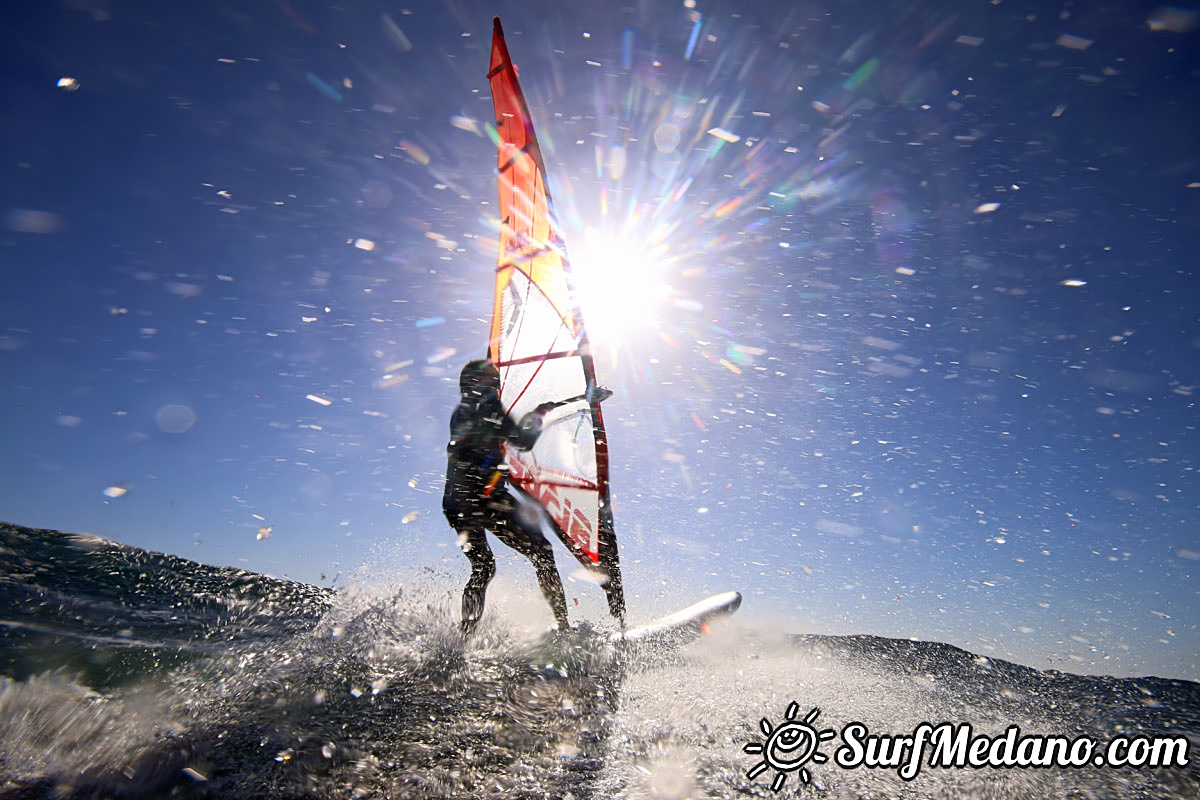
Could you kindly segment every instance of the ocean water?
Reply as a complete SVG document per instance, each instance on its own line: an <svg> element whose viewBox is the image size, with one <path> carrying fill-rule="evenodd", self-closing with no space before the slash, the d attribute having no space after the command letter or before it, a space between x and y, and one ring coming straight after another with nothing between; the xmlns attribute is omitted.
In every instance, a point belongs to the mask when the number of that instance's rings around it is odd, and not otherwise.
<svg viewBox="0 0 1200 800"><path fill-rule="evenodd" d="M483 797L1192 798L1200 791L1200 685L1175 679L1082 677L983 658L945 644L864 637L799 636L756 627L752 604L699 640L677 648L623 651L586 627L556 639L524 634L516 621L490 614L477 637L465 642L456 632L452 586L405 587L397 593L324 589L227 568L216 568L91 537L3 525L0 536L0 796L21 798L162 797L316 798ZM970 723L974 732L998 735L1014 724L1025 732L1109 741L1114 736L1182 737L1189 744L1190 765L1156 768L925 768L911 781L891 769L846 768L814 757L802 771L775 769L748 776L760 758L745 748L802 714L815 732L860 722L874 733L904 734L924 722ZM829 738L817 749L831 755L842 742Z"/></svg>

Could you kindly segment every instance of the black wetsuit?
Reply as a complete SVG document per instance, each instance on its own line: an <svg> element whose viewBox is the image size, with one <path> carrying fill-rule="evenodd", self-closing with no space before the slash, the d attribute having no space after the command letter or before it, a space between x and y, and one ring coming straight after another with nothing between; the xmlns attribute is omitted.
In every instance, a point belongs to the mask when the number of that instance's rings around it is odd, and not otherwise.
<svg viewBox="0 0 1200 800"><path fill-rule="evenodd" d="M490 364L479 366L479 362L472 362L463 372L460 402L452 414L443 510L450 524L458 533L460 546L472 563L472 573L464 592L462 604L462 631L471 633L483 612L486 589L495 572L495 561L484 531L490 531L503 543L530 559L534 564L539 584L560 628L569 627L564 591L555 564L552 546L541 532L536 515L524 515L506 486L507 470L501 448L503 440L522 448L533 445L506 413L499 398L499 377Z"/></svg>

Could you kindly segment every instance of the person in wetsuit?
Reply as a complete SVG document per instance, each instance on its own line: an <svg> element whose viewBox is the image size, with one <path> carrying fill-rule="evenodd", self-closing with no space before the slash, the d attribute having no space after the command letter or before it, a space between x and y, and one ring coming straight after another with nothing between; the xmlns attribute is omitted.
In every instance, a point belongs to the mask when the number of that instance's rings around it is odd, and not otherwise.
<svg viewBox="0 0 1200 800"><path fill-rule="evenodd" d="M543 535L536 514L523 511L506 486L507 468L502 451L502 442L522 450L531 449L540 431L541 409L530 413L519 425L508 416L500 402L500 378L496 367L488 360L470 360L460 374L460 400L452 415L443 506L446 518L457 533L460 546L472 564L472 572L463 593L461 631L467 635L474 630L483 612L486 590L495 573L495 561L484 531L531 560L535 568L539 585L560 629L567 630L569 626L564 590L556 568L551 544Z"/></svg>

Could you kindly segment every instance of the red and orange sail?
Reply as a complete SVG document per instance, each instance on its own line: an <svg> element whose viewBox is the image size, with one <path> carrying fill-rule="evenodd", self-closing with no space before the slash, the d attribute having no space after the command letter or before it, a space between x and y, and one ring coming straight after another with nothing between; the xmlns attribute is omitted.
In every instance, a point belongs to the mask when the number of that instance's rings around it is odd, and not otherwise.
<svg viewBox="0 0 1200 800"><path fill-rule="evenodd" d="M544 509L554 531L583 564L603 574L611 613L623 618L624 602L608 488L608 453L593 364L583 319L571 283L571 272L548 187L546 171L526 102L504 39L499 18L495 19L489 72L498 141L499 216L501 223L489 356L501 374L501 401L511 417L517 420L540 406L547 409L541 436L530 451L507 448L506 457L510 470L509 484Z"/></svg>

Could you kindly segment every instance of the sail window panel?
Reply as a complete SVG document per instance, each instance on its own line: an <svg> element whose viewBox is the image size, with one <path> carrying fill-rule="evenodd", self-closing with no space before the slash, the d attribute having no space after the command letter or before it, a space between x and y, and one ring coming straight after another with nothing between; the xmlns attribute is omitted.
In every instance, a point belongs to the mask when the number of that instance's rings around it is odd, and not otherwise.
<svg viewBox="0 0 1200 800"><path fill-rule="evenodd" d="M554 410L547 415L542 433L532 452L542 477L553 480L557 477L568 483L580 482L584 485L594 488L597 476L596 451L590 409L583 401Z"/></svg>
<svg viewBox="0 0 1200 800"><path fill-rule="evenodd" d="M518 421L527 413L543 403L560 401L581 396L587 388L579 358L553 358L515 364L501 368L502 385L501 400L511 416ZM554 414L562 409L554 409Z"/></svg>
<svg viewBox="0 0 1200 800"><path fill-rule="evenodd" d="M523 273L514 272L500 300L500 328L497 332L501 366L509 362L540 358L554 354L575 352L577 345L575 337L566 326L559 312L545 296L537 285L532 283Z"/></svg>

